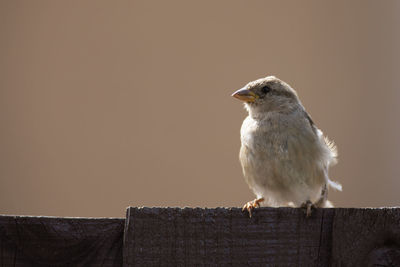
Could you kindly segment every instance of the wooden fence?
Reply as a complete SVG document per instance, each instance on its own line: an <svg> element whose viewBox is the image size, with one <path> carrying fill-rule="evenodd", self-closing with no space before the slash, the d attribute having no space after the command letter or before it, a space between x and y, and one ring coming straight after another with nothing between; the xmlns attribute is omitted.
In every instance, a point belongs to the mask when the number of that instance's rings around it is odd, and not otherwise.
<svg viewBox="0 0 400 267"><path fill-rule="evenodd" d="M129 207L126 218L68 218L13 216L0 216L0 266L237 266L400 266L400 208L350 208L316 209L310 218L306 218L303 209L287 208L261 208L256 210L251 219L238 208L201 209L197 208L141 208Z"/></svg>

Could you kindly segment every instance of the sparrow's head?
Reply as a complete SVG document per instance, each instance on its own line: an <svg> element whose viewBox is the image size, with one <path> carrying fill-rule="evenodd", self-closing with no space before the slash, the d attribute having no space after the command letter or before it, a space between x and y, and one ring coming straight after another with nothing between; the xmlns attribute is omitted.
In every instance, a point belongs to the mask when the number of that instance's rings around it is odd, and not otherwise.
<svg viewBox="0 0 400 267"><path fill-rule="evenodd" d="M269 76L251 82L242 88L233 93L232 96L240 100L245 102L246 109L250 112L255 113L260 113L272 111L280 111L282 112L289 111L293 108L297 107L300 103L296 92L288 84L273 76Z"/></svg>

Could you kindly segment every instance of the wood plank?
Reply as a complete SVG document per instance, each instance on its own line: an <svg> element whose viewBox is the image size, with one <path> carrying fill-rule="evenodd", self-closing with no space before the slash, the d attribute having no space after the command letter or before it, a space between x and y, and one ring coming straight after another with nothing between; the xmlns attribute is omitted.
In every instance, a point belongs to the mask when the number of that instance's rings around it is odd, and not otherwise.
<svg viewBox="0 0 400 267"><path fill-rule="evenodd" d="M136 208L132 207L127 209L127 219L124 238L124 266L236 266L240 265L257 266L330 266L331 257L332 231L334 209L316 209L310 218L306 218L303 210L291 208L259 208L251 219L238 208L197 209L187 208L182 209L174 208Z"/></svg>
<svg viewBox="0 0 400 267"><path fill-rule="evenodd" d="M98 219L76 218L34 217L10 216L0 216L0 266L122 266L122 252L124 219Z"/></svg>
<svg viewBox="0 0 400 267"><path fill-rule="evenodd" d="M332 232L333 236L332 245L332 266L400 266L400 208L369 208L357 209L353 208L345 209L339 208L335 210L335 217Z"/></svg>
<svg viewBox="0 0 400 267"><path fill-rule="evenodd" d="M306 218L303 210L291 208L262 208L255 211L252 218L237 208L202 209L198 208L138 208L132 207L127 210L127 219L105 219L0 216L0 266L121 266L124 262L124 266L282 266L400 266L400 208L354 209L315 209L310 219Z"/></svg>

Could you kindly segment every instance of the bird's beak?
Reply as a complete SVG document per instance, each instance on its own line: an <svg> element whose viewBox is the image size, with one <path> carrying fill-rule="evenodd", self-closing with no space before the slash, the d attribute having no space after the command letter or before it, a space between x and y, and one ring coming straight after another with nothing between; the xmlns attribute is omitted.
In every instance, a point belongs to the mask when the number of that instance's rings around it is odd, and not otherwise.
<svg viewBox="0 0 400 267"><path fill-rule="evenodd" d="M232 96L240 100L245 102L249 102L251 103L255 101L258 97L255 93L249 90L244 87L245 88L242 88L233 93Z"/></svg>

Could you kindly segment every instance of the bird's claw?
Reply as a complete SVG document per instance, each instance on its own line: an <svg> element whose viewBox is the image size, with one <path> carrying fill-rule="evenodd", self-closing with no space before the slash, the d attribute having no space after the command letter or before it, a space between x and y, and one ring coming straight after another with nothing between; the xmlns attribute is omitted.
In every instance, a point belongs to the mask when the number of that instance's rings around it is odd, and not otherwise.
<svg viewBox="0 0 400 267"><path fill-rule="evenodd" d="M315 205L309 200L307 201L301 205L302 206L300 207L305 209L306 217L308 218L310 217L312 213L312 209L315 208Z"/></svg>
<svg viewBox="0 0 400 267"><path fill-rule="evenodd" d="M260 199L255 199L252 201L247 202L243 207L242 210L243 211L247 210L249 214L250 219L252 216L252 210L256 208L260 207L260 202L264 201L264 198L258 198Z"/></svg>

